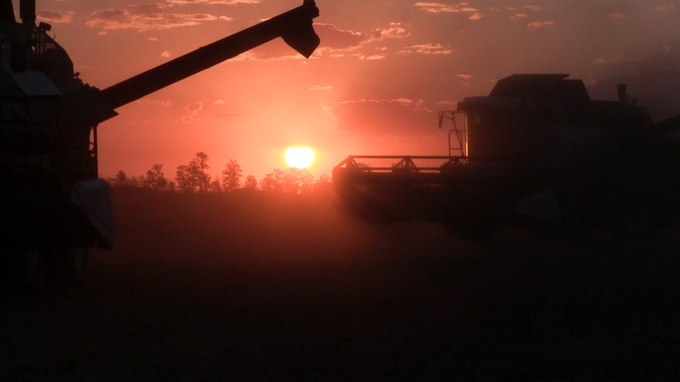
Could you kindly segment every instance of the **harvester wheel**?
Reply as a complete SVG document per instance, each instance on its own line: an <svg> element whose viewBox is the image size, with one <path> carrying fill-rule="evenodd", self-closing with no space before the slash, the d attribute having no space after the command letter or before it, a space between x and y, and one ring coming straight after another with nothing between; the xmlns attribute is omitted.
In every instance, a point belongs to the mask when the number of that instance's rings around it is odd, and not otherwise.
<svg viewBox="0 0 680 382"><path fill-rule="evenodd" d="M81 282L85 276L88 257L88 248L65 248L60 250L58 254L59 260L59 267L58 271L60 274L61 281L66 284L75 284Z"/></svg>
<svg viewBox="0 0 680 382"><path fill-rule="evenodd" d="M49 266L48 260L44 254L38 250L30 250L25 253L24 258L25 260L23 269L19 276L24 280L20 281L29 289L39 289L45 285Z"/></svg>
<svg viewBox="0 0 680 382"><path fill-rule="evenodd" d="M4 250L0 262L0 290L13 292L39 289L46 284L49 267L49 260L42 251L36 249L15 248Z"/></svg>

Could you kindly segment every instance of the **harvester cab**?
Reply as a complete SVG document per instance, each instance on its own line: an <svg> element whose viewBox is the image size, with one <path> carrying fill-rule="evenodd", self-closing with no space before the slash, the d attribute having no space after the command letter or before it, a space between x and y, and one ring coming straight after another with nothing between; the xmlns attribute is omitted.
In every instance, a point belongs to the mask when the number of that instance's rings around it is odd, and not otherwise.
<svg viewBox="0 0 680 382"><path fill-rule="evenodd" d="M649 114L629 100L624 84L617 87L619 101L597 101L591 100L582 80L567 79L568 74L517 74L499 80L488 96L466 98L458 104L458 110L464 112L467 132L470 161L510 161L536 165L552 165L589 160L602 153L609 143L616 144L619 140L639 134L652 127L652 119Z"/></svg>

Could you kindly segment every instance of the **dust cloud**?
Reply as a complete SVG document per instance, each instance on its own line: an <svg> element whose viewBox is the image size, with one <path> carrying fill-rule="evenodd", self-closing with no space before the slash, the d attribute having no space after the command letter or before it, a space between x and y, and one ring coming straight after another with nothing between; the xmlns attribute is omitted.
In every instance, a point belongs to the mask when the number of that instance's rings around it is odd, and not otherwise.
<svg viewBox="0 0 680 382"><path fill-rule="evenodd" d="M139 260L169 262L256 263L332 262L365 261L405 258L410 253L452 254L460 243L440 224L427 222L387 224L372 224L343 210L342 204L332 191L307 195L294 195L278 193L239 191L226 194L199 194L159 193L148 190L122 187L113 189L114 215L118 232L113 253L102 252L101 256L114 258L134 252L139 254Z"/></svg>
<svg viewBox="0 0 680 382"><path fill-rule="evenodd" d="M574 242L553 242L513 227L497 228L489 237L473 240L435 222L369 223L346 212L332 192L309 195L284 195L264 192L217 194L160 193L136 188L113 188L112 195L118 237L112 251L92 250L86 281L74 288L52 287L27 295L0 295L0 380L140 381L259 380L465 380L617 380L625 377L638 380L678 380L680 294L677 231L648 243L600 233Z"/></svg>

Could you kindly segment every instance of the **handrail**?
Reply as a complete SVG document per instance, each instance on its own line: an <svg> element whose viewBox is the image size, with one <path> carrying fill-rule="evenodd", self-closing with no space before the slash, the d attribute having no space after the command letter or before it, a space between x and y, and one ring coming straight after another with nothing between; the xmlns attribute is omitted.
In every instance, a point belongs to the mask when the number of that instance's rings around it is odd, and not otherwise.
<svg viewBox="0 0 680 382"><path fill-rule="evenodd" d="M334 167L334 172L337 168L352 172L382 172L400 170L404 171L423 172L440 172L442 167L446 165L461 165L467 162L467 158L463 156L423 156L401 155L351 155Z"/></svg>

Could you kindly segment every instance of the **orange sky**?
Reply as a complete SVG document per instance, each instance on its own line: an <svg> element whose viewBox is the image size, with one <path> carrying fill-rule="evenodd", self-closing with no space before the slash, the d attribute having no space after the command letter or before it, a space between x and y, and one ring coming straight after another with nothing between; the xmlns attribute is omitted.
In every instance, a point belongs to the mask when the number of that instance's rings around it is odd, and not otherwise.
<svg viewBox="0 0 680 382"><path fill-rule="evenodd" d="M496 80L514 73L570 73L573 78L584 78L593 98L616 99L615 82L628 82L630 94L653 109L657 121L680 113L680 0L574 0L431 2L392 0L316 0L321 16L315 19L315 28L322 44L308 61L277 40L118 109L119 116L99 125L100 174L107 177L123 169L128 175L142 175L156 163L163 163L166 177L174 177L176 166L189 162L199 150L209 155L212 174L218 174L230 159L238 159L245 175L252 174L259 180L275 168L287 168L284 152L289 146L309 146L315 150L315 161L309 169L313 175L330 174L333 166L350 154L447 155L447 132L437 129L437 111L455 109L455 102L467 96L487 95ZM67 50L84 82L102 89L202 46L302 4L302 0L37 0L38 20L51 23L57 41Z"/></svg>

